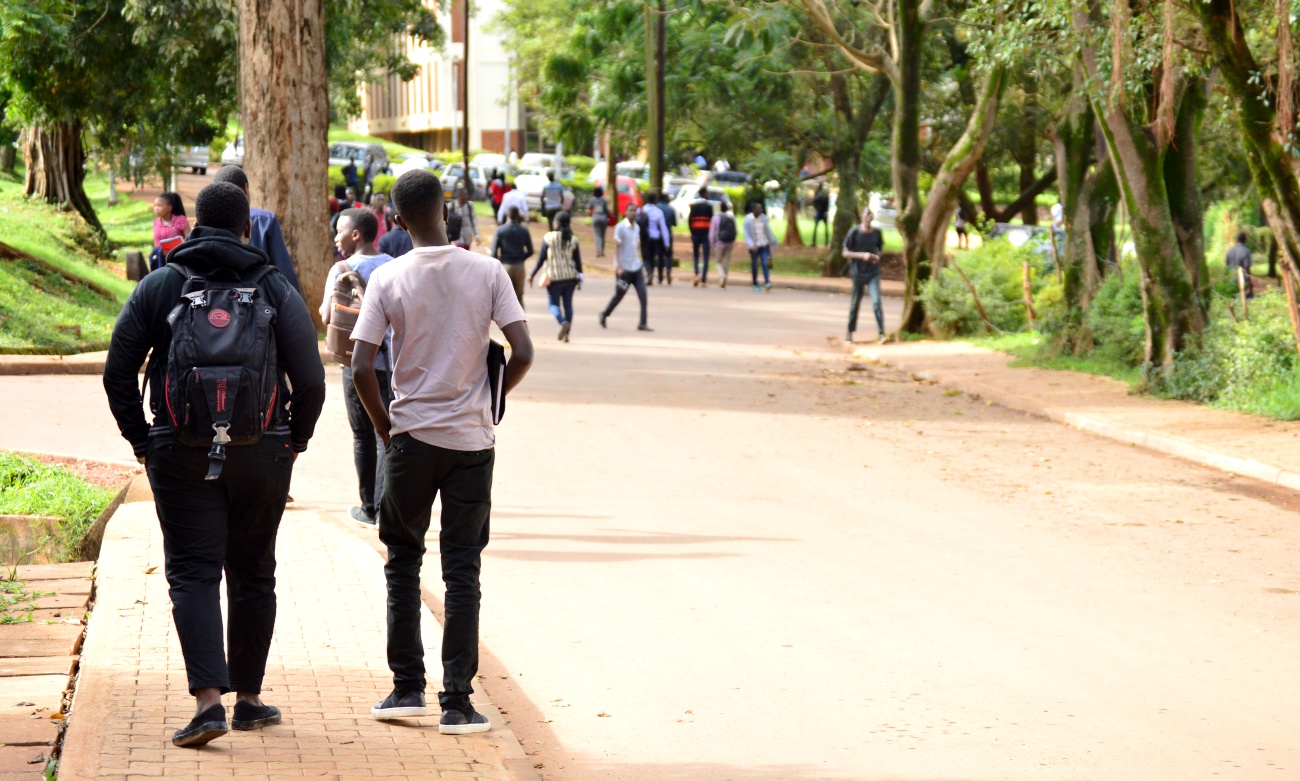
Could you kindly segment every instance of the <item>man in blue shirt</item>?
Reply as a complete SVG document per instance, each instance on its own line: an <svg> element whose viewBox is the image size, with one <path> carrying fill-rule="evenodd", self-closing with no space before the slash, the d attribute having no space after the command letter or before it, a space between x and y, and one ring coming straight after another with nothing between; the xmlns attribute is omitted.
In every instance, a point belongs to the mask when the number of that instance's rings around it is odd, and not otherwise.
<svg viewBox="0 0 1300 781"><path fill-rule="evenodd" d="M250 207L250 224L251 234L248 240L248 244L265 252L269 257L272 265L279 269L297 292L301 293L301 287L291 257L283 240L280 225L275 214L265 209ZM227 165L218 170L213 177L215 182L228 182L240 187L248 196L249 185L247 176L243 169L237 166Z"/></svg>

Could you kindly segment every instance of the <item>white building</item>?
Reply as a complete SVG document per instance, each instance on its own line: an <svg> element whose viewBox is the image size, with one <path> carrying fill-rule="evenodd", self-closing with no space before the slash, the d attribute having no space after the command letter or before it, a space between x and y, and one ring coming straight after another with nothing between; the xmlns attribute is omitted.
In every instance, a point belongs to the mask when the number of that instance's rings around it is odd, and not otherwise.
<svg viewBox="0 0 1300 781"><path fill-rule="evenodd" d="M408 83L391 74L364 87L362 116L349 123L352 130L430 151L445 151L462 148L463 102L460 85L464 38L464 0L453 0L448 5L434 0L424 0L426 6L437 12L449 40L442 53L408 38L408 57L421 68L418 76ZM503 6L501 0L475 0L470 21L469 116L470 149L508 154L512 150L522 154L525 149L524 109L514 90L509 90L510 70L509 59L499 38L482 30L486 22L492 19Z"/></svg>

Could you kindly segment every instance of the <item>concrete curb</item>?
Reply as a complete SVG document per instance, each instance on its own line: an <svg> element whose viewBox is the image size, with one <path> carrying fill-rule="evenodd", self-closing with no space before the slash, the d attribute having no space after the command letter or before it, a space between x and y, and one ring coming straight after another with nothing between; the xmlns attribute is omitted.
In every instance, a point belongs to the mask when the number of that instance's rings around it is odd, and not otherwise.
<svg viewBox="0 0 1300 781"><path fill-rule="evenodd" d="M955 381L944 376L900 360L857 349L852 354L855 358L905 371L917 378L968 393L974 393L1008 408L1042 417L1083 431L1124 443L1143 447L1227 472L1252 478L1300 492L1300 473L1258 461L1225 454L1184 439L1165 434L1117 425L1100 418L1052 406L972 380Z"/></svg>
<svg viewBox="0 0 1300 781"><path fill-rule="evenodd" d="M42 355L0 355L0 376L43 375L91 375L102 374L108 351L101 351L64 356Z"/></svg>

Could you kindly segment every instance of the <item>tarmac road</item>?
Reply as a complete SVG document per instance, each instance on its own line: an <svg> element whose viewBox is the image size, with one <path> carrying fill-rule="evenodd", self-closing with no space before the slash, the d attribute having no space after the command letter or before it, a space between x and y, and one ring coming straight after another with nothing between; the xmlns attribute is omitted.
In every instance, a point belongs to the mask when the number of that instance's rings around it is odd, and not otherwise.
<svg viewBox="0 0 1300 781"><path fill-rule="evenodd" d="M484 560L483 684L547 779L641 779L645 781L821 779L960 781L1019 779L1288 779L1300 777L1300 742L1295 723L1300 687L1300 573L1295 496L955 395L889 370L849 364L839 345L845 298L785 291L651 289L651 335L635 332L634 300L626 301L603 332L594 321L613 284L606 278L578 295L579 319L570 344L559 344L536 291L529 294L540 358L499 428L492 543ZM105 411L97 377L0 377L0 446L129 458ZM327 417L294 476L298 501L345 513L353 499L349 441L334 368ZM425 581L438 591L435 556Z"/></svg>

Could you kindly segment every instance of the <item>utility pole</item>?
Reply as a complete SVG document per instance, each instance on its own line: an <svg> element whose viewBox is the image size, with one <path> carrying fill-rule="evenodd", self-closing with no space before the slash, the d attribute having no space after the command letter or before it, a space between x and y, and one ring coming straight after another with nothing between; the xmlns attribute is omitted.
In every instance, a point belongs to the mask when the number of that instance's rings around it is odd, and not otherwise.
<svg viewBox="0 0 1300 781"><path fill-rule="evenodd" d="M653 160L651 168L651 190L662 193L665 157L665 73L666 51L666 0L658 0L658 10L656 42L656 97L657 103L655 128L657 153Z"/></svg>
<svg viewBox="0 0 1300 781"><path fill-rule="evenodd" d="M470 173L469 100L470 35L470 0L462 0L463 16L463 65L461 70L463 98L462 109L463 113L462 136L462 148L463 152L462 167L462 180L471 200L475 193L474 184Z"/></svg>
<svg viewBox="0 0 1300 781"><path fill-rule="evenodd" d="M646 144L650 169L650 187L652 191L660 189L662 185L662 154L660 130L661 126L660 110L661 106L659 72L658 15L654 7L647 3L645 10L645 68L647 91L646 107L647 111ZM660 178L656 182L656 174Z"/></svg>

